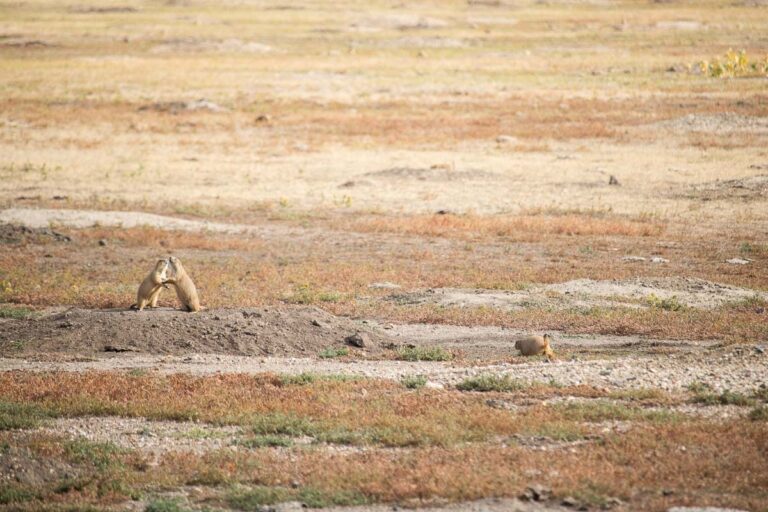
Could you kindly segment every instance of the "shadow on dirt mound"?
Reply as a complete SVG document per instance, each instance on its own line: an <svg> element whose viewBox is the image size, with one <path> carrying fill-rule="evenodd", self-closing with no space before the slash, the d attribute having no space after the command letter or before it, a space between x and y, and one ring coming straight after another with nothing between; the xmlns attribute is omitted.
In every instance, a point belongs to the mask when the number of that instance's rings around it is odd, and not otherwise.
<svg viewBox="0 0 768 512"><path fill-rule="evenodd" d="M58 352L89 354L104 352L143 352L157 354L179 354L198 353L242 355L314 356L326 349L345 345L345 338L358 332L368 334L368 339L363 350L374 354L391 342L387 336L350 319L337 317L315 307L265 307L260 308L215 309L192 313L163 308L140 311L118 309L102 310L72 309L31 319L3 321L0 331L0 355L13 356Z"/></svg>

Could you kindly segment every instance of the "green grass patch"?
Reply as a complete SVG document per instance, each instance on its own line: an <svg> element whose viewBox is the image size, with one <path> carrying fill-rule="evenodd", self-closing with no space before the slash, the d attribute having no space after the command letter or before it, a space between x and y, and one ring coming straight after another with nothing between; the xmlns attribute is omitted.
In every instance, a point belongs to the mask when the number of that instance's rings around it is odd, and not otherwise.
<svg viewBox="0 0 768 512"><path fill-rule="evenodd" d="M403 386L409 389L416 389L421 388L425 386L427 382L427 378L422 375L413 375L411 376L406 376L401 379Z"/></svg>
<svg viewBox="0 0 768 512"><path fill-rule="evenodd" d="M295 289L292 295L284 299L285 302L293 304L300 304L305 305L326 302L338 302L343 299L343 295L340 293L332 291L323 291L317 290L308 285L301 285Z"/></svg>
<svg viewBox="0 0 768 512"><path fill-rule="evenodd" d="M450 352L440 347L402 347L397 352L397 359L407 361L448 361L453 359L454 355Z"/></svg>
<svg viewBox="0 0 768 512"><path fill-rule="evenodd" d="M35 404L22 404L11 402L0 401L0 431L16 429L31 429L36 428L42 424L45 420L51 417L51 414L45 409Z"/></svg>
<svg viewBox="0 0 768 512"><path fill-rule="evenodd" d="M678 414L664 410L651 410L633 406L629 406L607 400L592 400L588 401L578 401L556 404L551 407L568 421L589 422L618 421L640 421L661 422L676 421L681 418Z"/></svg>
<svg viewBox="0 0 768 512"><path fill-rule="evenodd" d="M8 304L2 304L0 307L0 318L23 319L29 318L34 315L34 310L25 307L6 305Z"/></svg>
<svg viewBox="0 0 768 512"><path fill-rule="evenodd" d="M659 298L654 294L650 294L646 299L647 304L652 307L668 311L683 311L687 309L686 305L680 302L676 296L672 296L667 298Z"/></svg>
<svg viewBox="0 0 768 512"><path fill-rule="evenodd" d="M763 394L768 394L768 392L763 391L764 388L758 388L756 391L749 395L729 390L725 390L718 394L712 390L709 385L701 383L693 383L688 388L693 394L690 402L708 405L725 405L748 406L754 406L760 401Z"/></svg>
<svg viewBox="0 0 768 512"><path fill-rule="evenodd" d="M294 375L283 374L279 376L280 384L284 386L300 386L312 384L318 382L356 382L364 379L363 377L354 375L334 374L320 374L305 372L300 374Z"/></svg>
<svg viewBox="0 0 768 512"><path fill-rule="evenodd" d="M268 434L266 435L259 435L238 441L238 445L250 448L277 447L290 447L294 444L292 438L285 436Z"/></svg>
<svg viewBox="0 0 768 512"><path fill-rule="evenodd" d="M608 397L612 399L632 401L665 401L669 399L669 395L664 390L653 388L639 388L635 389L628 389L616 390L609 393Z"/></svg>
<svg viewBox="0 0 768 512"><path fill-rule="evenodd" d="M305 487L297 489L282 487L255 486L247 489L237 489L230 492L226 499L228 506L243 510L255 510L262 506L291 501L298 501L310 508L323 508L331 506L351 506L369 503L369 499L361 493L352 491L324 491L309 487Z"/></svg>
<svg viewBox="0 0 768 512"><path fill-rule="evenodd" d="M256 416L253 420L251 427L252 432L257 435L281 435L294 437L305 436L315 436L322 430L321 425L311 419L288 414L276 413L262 415Z"/></svg>
<svg viewBox="0 0 768 512"><path fill-rule="evenodd" d="M318 353L318 357L326 359L333 358L341 357L349 355L349 349L345 347L330 347Z"/></svg>
<svg viewBox="0 0 768 512"><path fill-rule="evenodd" d="M34 500L39 498L39 494L34 490L16 483L5 483L0 486L0 504L5 505L7 504L22 503Z"/></svg>
<svg viewBox="0 0 768 512"><path fill-rule="evenodd" d="M144 512L185 512L191 510L181 505L178 499L168 498L161 498L150 501L144 509Z"/></svg>
<svg viewBox="0 0 768 512"><path fill-rule="evenodd" d="M485 374L466 379L456 386L458 390L463 391L494 392L509 392L518 391L530 387L530 385L521 381L512 378L508 375L498 376L500 375Z"/></svg>
<svg viewBox="0 0 768 512"><path fill-rule="evenodd" d="M126 452L114 444L109 442L105 443L97 443L81 439L73 439L64 443L65 453L69 461L78 464L83 464L92 466L102 471L122 466L118 456Z"/></svg>

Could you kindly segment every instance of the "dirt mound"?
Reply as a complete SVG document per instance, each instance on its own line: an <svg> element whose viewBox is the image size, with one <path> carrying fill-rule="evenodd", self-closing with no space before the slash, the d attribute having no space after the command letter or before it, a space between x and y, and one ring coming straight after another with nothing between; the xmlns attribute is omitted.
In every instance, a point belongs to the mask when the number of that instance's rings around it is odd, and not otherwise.
<svg viewBox="0 0 768 512"><path fill-rule="evenodd" d="M57 242L70 242L71 238L67 235L55 231L49 228L31 228L21 225L0 223L0 244L15 244L29 242L41 243L46 240Z"/></svg>
<svg viewBox="0 0 768 512"><path fill-rule="evenodd" d="M345 338L359 332L367 333L371 339L365 351L376 352L391 341L385 335L349 319L337 317L315 307L287 307L277 307L207 310L194 314L163 308L139 312L121 309L101 310L74 309L30 319L3 321L0 331L0 355L16 355L52 352L91 354L105 352L144 352L158 354L208 353L242 355L313 356L330 347L338 347L345 344Z"/></svg>
<svg viewBox="0 0 768 512"><path fill-rule="evenodd" d="M763 174L749 177L729 180L718 180L690 186L681 196L685 197L704 200L733 199L744 199L751 200L768 198L768 175Z"/></svg>
<svg viewBox="0 0 768 512"><path fill-rule="evenodd" d="M393 179L410 179L424 181L436 181L440 182L449 181L474 180L480 180L499 177L495 173L479 170L474 170L458 171L440 166L425 168L397 167L366 173L365 176L376 178Z"/></svg>

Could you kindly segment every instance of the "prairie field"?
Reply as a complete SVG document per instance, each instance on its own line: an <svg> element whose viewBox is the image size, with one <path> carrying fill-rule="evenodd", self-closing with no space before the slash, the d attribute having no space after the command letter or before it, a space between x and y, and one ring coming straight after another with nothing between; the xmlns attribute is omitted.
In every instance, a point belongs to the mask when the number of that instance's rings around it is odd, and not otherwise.
<svg viewBox="0 0 768 512"><path fill-rule="evenodd" d="M768 2L761 0L443 0L396 2L233 0L0 1L0 511L296 511L380 512L399 509L488 512L627 511L768 510ZM188 313L174 290L181 271L172 265L156 306L134 311L138 288L158 260L177 256L196 287L203 310ZM521 337L548 334L555 357L524 356L514 346Z"/></svg>

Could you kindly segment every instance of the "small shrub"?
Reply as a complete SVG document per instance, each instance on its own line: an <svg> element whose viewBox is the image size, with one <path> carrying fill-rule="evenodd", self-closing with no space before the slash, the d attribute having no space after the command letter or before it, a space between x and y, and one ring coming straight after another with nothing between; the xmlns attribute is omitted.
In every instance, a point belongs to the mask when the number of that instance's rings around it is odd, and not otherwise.
<svg viewBox="0 0 768 512"><path fill-rule="evenodd" d="M403 386L409 389L417 389L423 387L427 382L427 378L422 375L414 375L410 376L406 376L401 379Z"/></svg>
<svg viewBox="0 0 768 512"><path fill-rule="evenodd" d="M748 416L750 420L755 421L768 421L768 406L763 405L754 408L751 410Z"/></svg>
<svg viewBox="0 0 768 512"><path fill-rule="evenodd" d="M649 306L668 311L682 311L688 308L686 305L680 302L676 296L665 298L659 298L654 294L650 294L646 299Z"/></svg>
<svg viewBox="0 0 768 512"><path fill-rule="evenodd" d="M333 358L347 356L350 350L345 347L330 347L317 354L321 358Z"/></svg>
<svg viewBox="0 0 768 512"><path fill-rule="evenodd" d="M448 361L453 359L453 354L450 352L440 347L403 347L397 351L397 359L407 361Z"/></svg>
<svg viewBox="0 0 768 512"><path fill-rule="evenodd" d="M319 291L314 289L309 285L301 285L295 289L292 295L286 298L285 302L296 304L312 304L320 302L339 302L343 297L341 293L330 291Z"/></svg>
<svg viewBox="0 0 768 512"><path fill-rule="evenodd" d="M513 379L508 375L500 376L488 374L482 375L466 379L456 386L460 391L471 391L488 392L492 391L499 392L505 392L518 391L529 387L528 384Z"/></svg>
<svg viewBox="0 0 768 512"><path fill-rule="evenodd" d="M715 58L709 61L703 61L698 64L701 72L711 77L720 78L755 77L768 76L768 56L760 60L753 60L747 55L746 51L742 50L737 52L730 48L722 58Z"/></svg>

